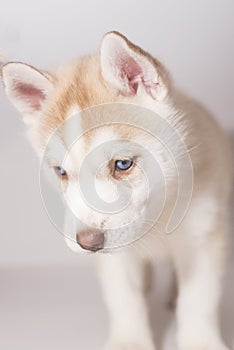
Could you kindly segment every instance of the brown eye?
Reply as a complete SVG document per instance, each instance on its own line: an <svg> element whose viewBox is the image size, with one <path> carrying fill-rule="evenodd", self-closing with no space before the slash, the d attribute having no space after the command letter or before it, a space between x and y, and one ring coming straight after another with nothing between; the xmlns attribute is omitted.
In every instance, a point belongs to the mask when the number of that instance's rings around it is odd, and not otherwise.
<svg viewBox="0 0 234 350"><path fill-rule="evenodd" d="M67 178L67 174L66 172L62 167L58 166L54 166L54 170L57 175L61 178L63 179Z"/></svg>

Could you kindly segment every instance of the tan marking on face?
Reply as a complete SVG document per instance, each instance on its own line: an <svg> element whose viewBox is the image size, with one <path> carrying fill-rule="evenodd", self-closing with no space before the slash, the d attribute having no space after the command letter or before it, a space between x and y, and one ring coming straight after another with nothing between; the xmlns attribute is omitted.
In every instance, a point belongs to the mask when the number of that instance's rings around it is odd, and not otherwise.
<svg viewBox="0 0 234 350"><path fill-rule="evenodd" d="M79 61L61 67L58 71L53 74L56 76L55 85L55 90L49 101L44 115L41 122L39 131L40 135L40 141L42 144L46 141L49 134L63 123L67 118L70 110L73 108L80 110L86 109L92 106L98 105L106 103L111 103L120 100L116 92L110 88L105 83L102 77L99 59L99 55L82 57ZM88 130L91 126L89 122L87 124L84 117L82 121L84 130Z"/></svg>
<svg viewBox="0 0 234 350"><path fill-rule="evenodd" d="M52 96L50 96L44 115L39 126L40 141L41 145L45 144L49 134L66 120L71 109L75 108L82 111L86 110L90 107L105 104L117 102L132 102L132 100L123 96L116 90L110 87L104 80L101 73L100 56L101 55L97 54L84 57L72 63L63 66L56 71L52 73L54 77L54 84L55 88ZM157 69L162 79L167 81L167 75L159 62L149 54L137 46L132 43L125 37L119 33L115 32L114 33L124 39L131 50L135 52L139 55L145 56ZM82 119L82 125L84 130L90 130L97 122L103 123L103 115L95 115L95 121L91 118L86 118L86 112ZM108 123L112 120L109 114L106 119Z"/></svg>

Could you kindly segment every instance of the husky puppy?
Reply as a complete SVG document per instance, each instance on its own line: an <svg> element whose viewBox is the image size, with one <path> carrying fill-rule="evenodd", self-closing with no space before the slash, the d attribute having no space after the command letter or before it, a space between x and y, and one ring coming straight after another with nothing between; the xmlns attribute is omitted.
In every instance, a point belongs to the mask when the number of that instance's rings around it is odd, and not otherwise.
<svg viewBox="0 0 234 350"><path fill-rule="evenodd" d="M218 313L227 244L227 220L228 204L232 181L232 173L229 148L225 135L211 116L199 105L175 89L166 70L160 62L121 34L113 31L104 35L99 53L83 57L52 72L43 71L21 62L8 62L1 67L1 75L6 95L22 115L34 148L48 169L65 202L65 220L64 233L67 244L75 251L95 253L103 290L110 315L110 336L106 350L155 350L146 302L145 293L148 283L147 267L154 259L169 258L173 265L178 286L177 311L178 328L177 337L179 350L227 350L221 338Z"/></svg>

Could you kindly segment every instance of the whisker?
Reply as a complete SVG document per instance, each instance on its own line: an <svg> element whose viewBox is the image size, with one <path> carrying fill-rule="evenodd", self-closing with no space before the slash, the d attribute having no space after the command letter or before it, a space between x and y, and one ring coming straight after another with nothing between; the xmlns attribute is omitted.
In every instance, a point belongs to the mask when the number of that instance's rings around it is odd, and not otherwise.
<svg viewBox="0 0 234 350"><path fill-rule="evenodd" d="M176 156L174 159L178 159L181 158L186 155L189 154L196 149L201 146L201 142L200 144L195 145L192 147L185 150L184 152L177 155Z"/></svg>

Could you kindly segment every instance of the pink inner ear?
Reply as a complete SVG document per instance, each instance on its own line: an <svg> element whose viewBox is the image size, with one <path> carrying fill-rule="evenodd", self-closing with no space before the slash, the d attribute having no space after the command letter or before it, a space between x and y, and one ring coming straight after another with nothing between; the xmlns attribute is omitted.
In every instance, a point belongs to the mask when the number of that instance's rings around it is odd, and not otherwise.
<svg viewBox="0 0 234 350"><path fill-rule="evenodd" d="M142 70L141 68L135 60L130 56L126 55L122 56L123 57L119 57L117 65L119 66L120 72L120 77L125 80L127 77L128 85L128 86L130 90L134 95L135 93L136 95L139 84L142 80Z"/></svg>
<svg viewBox="0 0 234 350"><path fill-rule="evenodd" d="M41 102L43 102L44 101L46 97L45 92L31 84L26 83L17 81L15 81L14 84L14 89L17 94L19 98L23 99L28 103L29 103L31 108L36 111L40 110L41 108Z"/></svg>

